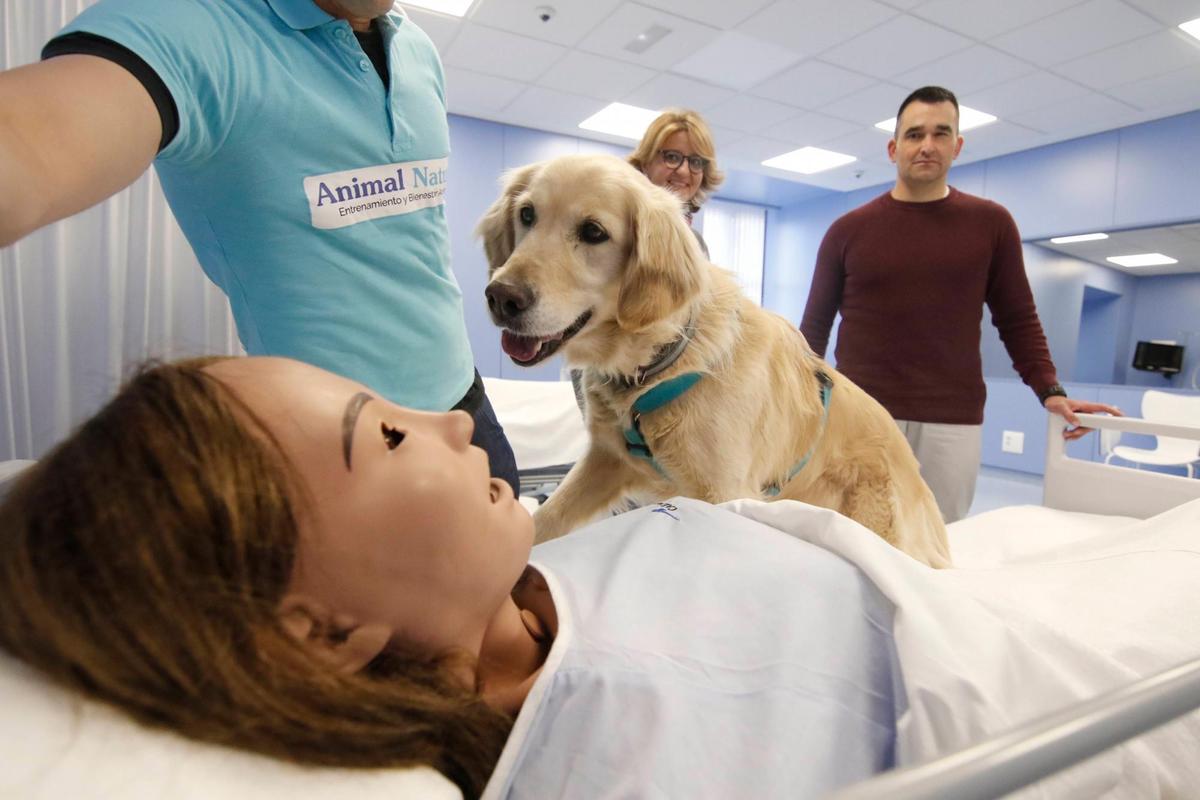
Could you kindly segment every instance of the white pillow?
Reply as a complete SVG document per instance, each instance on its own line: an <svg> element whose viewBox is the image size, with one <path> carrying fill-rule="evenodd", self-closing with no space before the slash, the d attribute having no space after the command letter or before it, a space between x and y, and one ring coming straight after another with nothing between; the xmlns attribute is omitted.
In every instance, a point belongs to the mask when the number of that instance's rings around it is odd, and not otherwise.
<svg viewBox="0 0 1200 800"><path fill-rule="evenodd" d="M0 771L0 798L28 800L82 800L118 798L122 800L299 800L363 800L370 797L391 800L463 800L457 786L432 768L362 770L303 767L263 756L198 742L172 733L146 728L116 710L53 685L25 665L0 651L0 746L4 767Z"/></svg>

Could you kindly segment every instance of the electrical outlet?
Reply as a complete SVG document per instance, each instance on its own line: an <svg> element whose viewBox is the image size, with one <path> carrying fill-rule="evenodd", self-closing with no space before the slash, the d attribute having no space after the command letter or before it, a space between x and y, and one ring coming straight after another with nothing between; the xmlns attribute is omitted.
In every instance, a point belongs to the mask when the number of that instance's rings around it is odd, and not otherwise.
<svg viewBox="0 0 1200 800"><path fill-rule="evenodd" d="M1024 432L1004 430L1002 436L1002 451L1007 453L1022 454L1024 445Z"/></svg>

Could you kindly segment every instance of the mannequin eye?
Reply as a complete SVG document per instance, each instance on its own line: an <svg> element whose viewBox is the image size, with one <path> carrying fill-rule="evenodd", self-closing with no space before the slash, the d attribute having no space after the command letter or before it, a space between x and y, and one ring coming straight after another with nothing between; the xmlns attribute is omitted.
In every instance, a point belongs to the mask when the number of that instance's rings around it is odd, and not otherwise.
<svg viewBox="0 0 1200 800"><path fill-rule="evenodd" d="M533 225L536 219L535 211L532 206L526 205L519 210L519 217L520 221L524 226L529 227Z"/></svg>
<svg viewBox="0 0 1200 800"><path fill-rule="evenodd" d="M381 431L386 445L389 450L395 449L404 439L406 434L404 432L390 426L385 423L381 423Z"/></svg>

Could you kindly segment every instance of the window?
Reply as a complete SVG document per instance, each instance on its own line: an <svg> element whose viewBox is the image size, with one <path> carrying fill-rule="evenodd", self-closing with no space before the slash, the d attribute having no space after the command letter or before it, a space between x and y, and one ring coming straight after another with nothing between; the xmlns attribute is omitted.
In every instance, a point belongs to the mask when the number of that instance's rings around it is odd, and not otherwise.
<svg viewBox="0 0 1200 800"><path fill-rule="evenodd" d="M709 250L711 262L734 273L745 294L757 305L762 305L762 294L766 217L766 210L763 206L712 199L706 202L702 211L701 231Z"/></svg>

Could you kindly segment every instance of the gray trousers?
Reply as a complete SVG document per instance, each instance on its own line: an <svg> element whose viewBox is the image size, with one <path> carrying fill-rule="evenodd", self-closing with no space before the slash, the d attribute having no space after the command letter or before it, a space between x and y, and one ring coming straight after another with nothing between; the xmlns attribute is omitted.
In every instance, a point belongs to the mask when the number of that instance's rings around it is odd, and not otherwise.
<svg viewBox="0 0 1200 800"><path fill-rule="evenodd" d="M981 425L942 424L897 420L897 424L909 443L920 465L920 474L930 488L945 522L949 524L966 516L973 500L981 458Z"/></svg>

